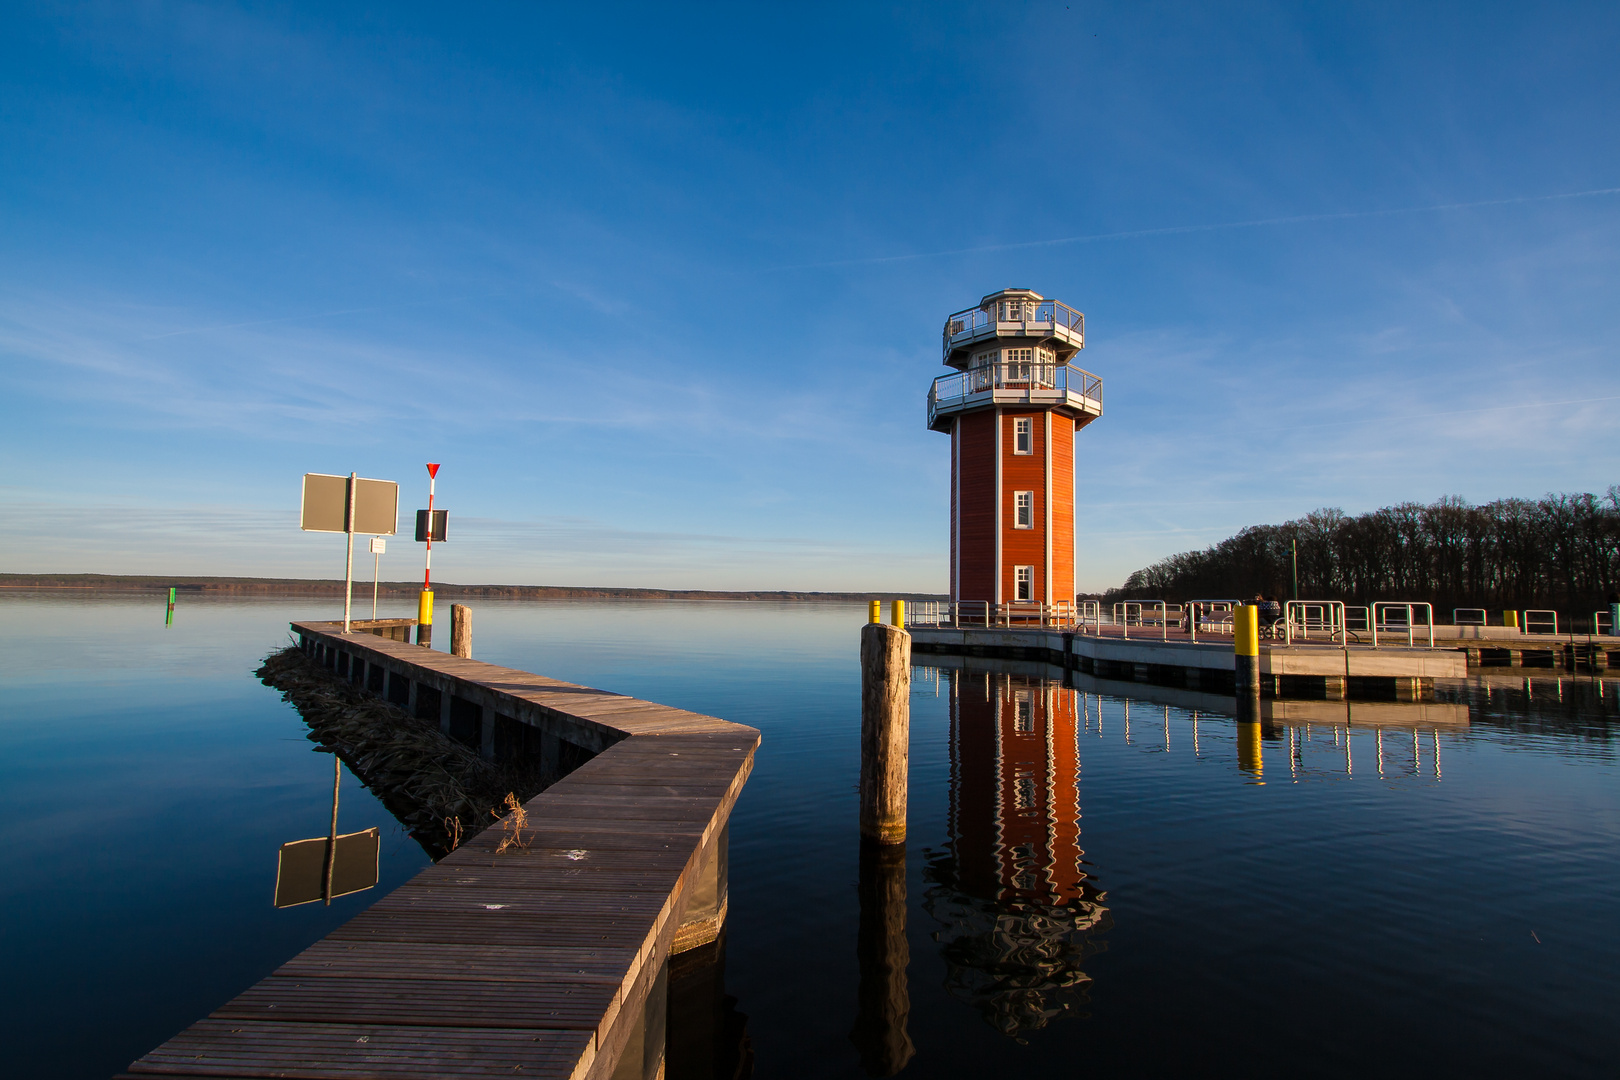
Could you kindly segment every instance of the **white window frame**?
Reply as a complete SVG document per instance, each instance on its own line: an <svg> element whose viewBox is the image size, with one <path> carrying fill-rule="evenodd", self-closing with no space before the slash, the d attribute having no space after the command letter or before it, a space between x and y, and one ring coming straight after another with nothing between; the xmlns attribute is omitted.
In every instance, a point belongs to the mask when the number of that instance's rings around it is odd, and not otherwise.
<svg viewBox="0 0 1620 1080"><path fill-rule="evenodd" d="M992 388L1000 383L997 367L1000 361L1001 349L996 349L975 354L972 359L970 370L972 381L972 393Z"/></svg>
<svg viewBox="0 0 1620 1080"><path fill-rule="evenodd" d="M1014 453L1018 455L1033 455L1033 417L1014 417Z"/></svg>
<svg viewBox="0 0 1620 1080"><path fill-rule="evenodd" d="M1034 348L1011 348L1005 350L1006 362L1006 372L1005 381L1026 383L1030 381L1034 352Z"/></svg>
<svg viewBox="0 0 1620 1080"><path fill-rule="evenodd" d="M1042 388L1050 389L1055 387L1056 358L1055 351L1044 347L1040 347L1035 350L1035 366L1032 370L1033 383Z"/></svg>
<svg viewBox="0 0 1620 1080"><path fill-rule="evenodd" d="M1014 567L1014 592L1015 602L1033 602L1034 591L1033 586L1033 565L1022 565Z"/></svg>
<svg viewBox="0 0 1620 1080"><path fill-rule="evenodd" d="M1019 529L1034 529L1034 519L1033 490L1027 491L1014 491L1014 528Z"/></svg>
<svg viewBox="0 0 1620 1080"><path fill-rule="evenodd" d="M1035 732L1033 700L1028 690L1016 692L1014 701L1015 733L1031 733Z"/></svg>

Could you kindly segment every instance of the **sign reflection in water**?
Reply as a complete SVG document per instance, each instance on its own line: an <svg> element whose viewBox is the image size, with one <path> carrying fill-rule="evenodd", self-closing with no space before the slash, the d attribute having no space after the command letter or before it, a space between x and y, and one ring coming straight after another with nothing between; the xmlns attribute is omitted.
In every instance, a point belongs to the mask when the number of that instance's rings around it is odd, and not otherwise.
<svg viewBox="0 0 1620 1080"><path fill-rule="evenodd" d="M1084 870L1079 821L1081 695L1040 678L999 672L950 672L951 771L948 850L929 857L923 907L941 926L933 935L946 959L948 992L975 1007L989 1023L1010 1036L1045 1026L1054 1017L1080 1014L1088 1000L1084 960L1100 948L1096 938L1111 926L1105 897Z"/></svg>
<svg viewBox="0 0 1620 1080"><path fill-rule="evenodd" d="M376 827L344 835L337 834L339 799L343 763L335 752L330 827L328 837L283 843L279 851L273 904L278 908L292 907L323 900L329 907L332 899L374 888L379 879L380 853L380 830Z"/></svg>

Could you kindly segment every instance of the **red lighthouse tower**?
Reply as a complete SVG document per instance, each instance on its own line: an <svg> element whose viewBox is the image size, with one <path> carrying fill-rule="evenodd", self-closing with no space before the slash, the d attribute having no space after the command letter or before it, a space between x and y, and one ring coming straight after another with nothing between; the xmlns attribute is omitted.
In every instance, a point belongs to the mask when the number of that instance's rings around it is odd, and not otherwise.
<svg viewBox="0 0 1620 1080"><path fill-rule="evenodd" d="M992 615L1007 605L1042 604L1061 615L1073 606L1077 563L1075 433L1102 414L1102 380L1070 363L1084 346L1084 316L1065 305L1026 289L1006 289L983 298L977 307L949 315L943 332L943 363L957 372L935 379L928 398L929 428L952 435L950 593L961 617L972 618L981 601Z"/></svg>

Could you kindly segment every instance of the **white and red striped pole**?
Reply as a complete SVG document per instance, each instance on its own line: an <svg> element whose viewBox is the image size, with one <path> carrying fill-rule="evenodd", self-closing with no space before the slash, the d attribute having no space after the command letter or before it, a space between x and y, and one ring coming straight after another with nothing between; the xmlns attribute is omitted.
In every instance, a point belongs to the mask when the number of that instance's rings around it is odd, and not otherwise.
<svg viewBox="0 0 1620 1080"><path fill-rule="evenodd" d="M439 463L428 463L426 467L430 477L428 508L425 536L427 545L423 587L419 599L417 645L431 647L431 640L433 608L433 594L431 584L431 551L434 528L433 508L436 474L440 467Z"/></svg>

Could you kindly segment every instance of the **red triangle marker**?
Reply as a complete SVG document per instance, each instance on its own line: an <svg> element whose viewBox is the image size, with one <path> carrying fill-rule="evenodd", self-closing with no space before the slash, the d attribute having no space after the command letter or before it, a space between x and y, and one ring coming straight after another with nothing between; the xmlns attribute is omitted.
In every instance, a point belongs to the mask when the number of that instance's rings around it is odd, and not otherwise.
<svg viewBox="0 0 1620 1080"><path fill-rule="evenodd" d="M440 467L439 463L427 463L426 467L430 474L430 478L436 478L436 474Z"/></svg>

